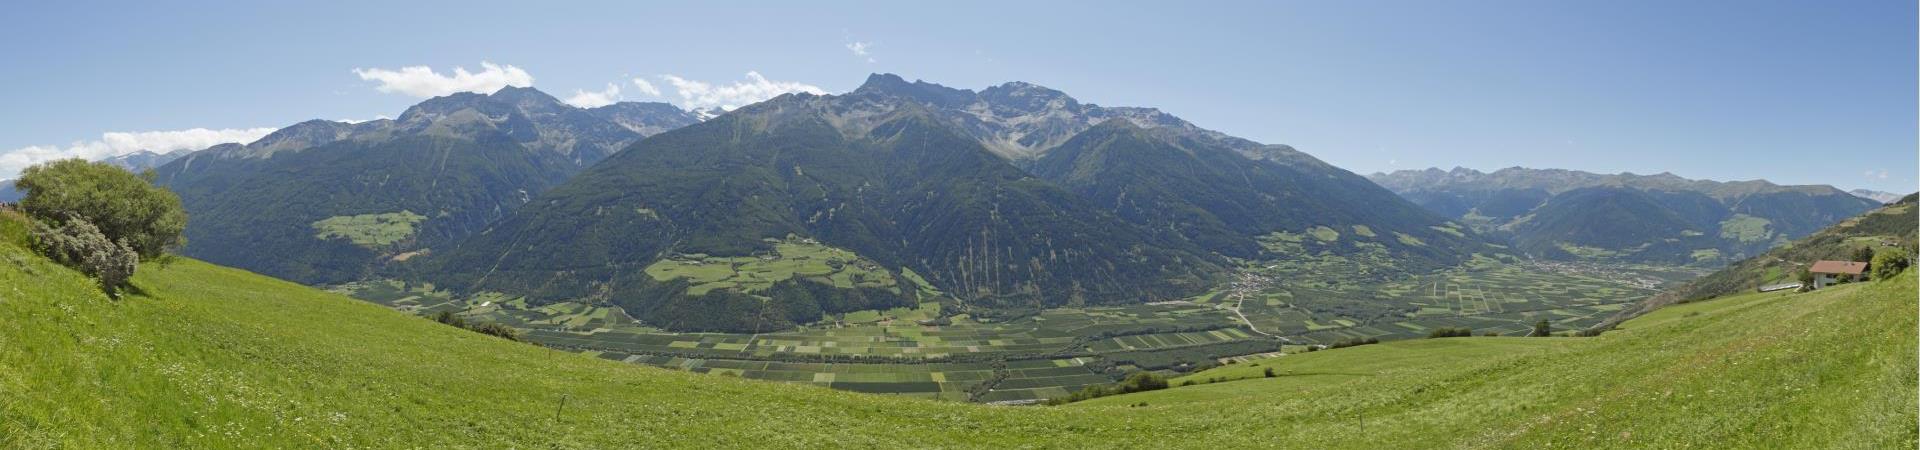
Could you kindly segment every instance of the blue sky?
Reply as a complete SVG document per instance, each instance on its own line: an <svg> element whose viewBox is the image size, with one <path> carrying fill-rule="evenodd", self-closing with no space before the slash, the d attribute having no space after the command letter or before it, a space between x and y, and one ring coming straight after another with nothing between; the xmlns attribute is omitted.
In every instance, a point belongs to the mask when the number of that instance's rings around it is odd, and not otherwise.
<svg viewBox="0 0 1920 450"><path fill-rule="evenodd" d="M688 102L664 75L720 87L743 82L751 70L776 83L843 93L875 71L973 89L1014 80L1037 82L1099 105L1155 106L1207 127L1263 142L1285 143L1357 172L1430 167L1553 167L1603 172L1674 173L1693 178L1754 179L1907 192L1916 190L1916 14L1914 2L1624 1L1464 1L1258 2L1188 5L1171 2L843 3L698 5L694 2L542 5L477 2L395 5L384 2L147 4L43 1L16 5L0 21L0 153L117 152L134 145L181 145L313 119L362 119L395 115L421 99L354 72L424 66L444 76L457 67L482 73L482 61L523 70L534 86L562 98L616 83L625 99ZM662 96L645 94L632 79L648 80ZM212 129L203 134L126 133L188 130Z"/></svg>

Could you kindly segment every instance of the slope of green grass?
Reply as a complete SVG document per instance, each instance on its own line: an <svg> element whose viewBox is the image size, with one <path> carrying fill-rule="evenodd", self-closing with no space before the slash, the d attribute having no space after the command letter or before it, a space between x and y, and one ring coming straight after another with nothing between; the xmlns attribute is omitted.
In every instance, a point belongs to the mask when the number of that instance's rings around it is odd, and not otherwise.
<svg viewBox="0 0 1920 450"><path fill-rule="evenodd" d="M1295 375L1188 387L1058 407L1005 408L885 397L643 367L556 352L472 333L310 288L190 260L141 267L132 296L109 301L78 274L0 242L0 448L620 447L1272 447L1339 448L1609 446L1676 447L1912 447L1915 439L1914 277L1790 296L1758 296L1692 304L1661 311L1595 339L1462 339L1381 344L1266 360Z"/></svg>
<svg viewBox="0 0 1920 450"><path fill-rule="evenodd" d="M1110 410L1143 403L1176 415L1192 410L1239 409L1268 423L1272 434L1290 436L1308 447L1405 447L1447 443L1472 447L1906 448L1916 443L1915 276L1910 272L1891 282L1851 285L1805 294L1758 294L1673 306L1638 318L1598 338L1454 338L1405 341L1286 356L1232 365L1173 380L1236 380L1092 400L1073 407ZM1263 377L1269 367L1277 377Z"/></svg>

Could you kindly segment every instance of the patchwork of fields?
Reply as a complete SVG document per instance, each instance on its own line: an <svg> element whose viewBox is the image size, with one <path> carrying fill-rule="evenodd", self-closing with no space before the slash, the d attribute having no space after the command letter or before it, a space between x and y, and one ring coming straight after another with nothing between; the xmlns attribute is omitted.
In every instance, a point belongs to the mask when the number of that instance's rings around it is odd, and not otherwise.
<svg viewBox="0 0 1920 450"><path fill-rule="evenodd" d="M1362 338L1395 339L1425 337L1435 327L1466 327L1479 333L1526 334L1538 320L1548 320L1557 332L1588 327L1630 304L1658 292L1660 286L1698 276L1698 269L1656 266L1606 266L1532 262L1478 258L1459 267L1423 275L1398 275L1379 266L1392 264L1382 258L1324 255L1249 267L1246 272L1257 281L1255 286L1225 289L1192 299L1197 303L1237 306L1255 328L1304 344L1328 344L1342 340Z"/></svg>
<svg viewBox="0 0 1920 450"><path fill-rule="evenodd" d="M529 341L608 359L702 373L953 401L1020 402L1063 396L1084 386L1108 383L1133 370L1181 370L1222 358L1277 351L1281 344L1324 344L1355 338L1397 339L1423 337L1436 327L1468 327L1480 333L1525 334L1538 320L1549 320L1557 332L1583 328L1654 292L1657 285L1693 276L1680 269L1657 267L1610 268L1544 265L1484 259L1450 270L1416 276L1396 275L1379 260L1325 255L1246 268L1248 276L1263 281L1250 289L1228 288L1184 301L1126 306L1053 309L1009 320L992 321L944 310L951 305L930 301L914 307L831 315L802 328L761 334L677 333L646 326L615 307L569 302L533 306L522 299L489 293L458 299L430 286L381 281L335 286L334 291L421 315L452 311L472 321L495 321L525 330ZM1233 311L1236 306L1257 331L1250 330Z"/></svg>

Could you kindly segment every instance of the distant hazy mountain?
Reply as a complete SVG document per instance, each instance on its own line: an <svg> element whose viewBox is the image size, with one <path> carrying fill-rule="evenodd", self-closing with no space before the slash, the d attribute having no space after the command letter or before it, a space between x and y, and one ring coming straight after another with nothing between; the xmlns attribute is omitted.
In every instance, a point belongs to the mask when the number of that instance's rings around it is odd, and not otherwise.
<svg viewBox="0 0 1920 450"><path fill-rule="evenodd" d="M972 306L1011 308L1154 301L1199 294L1219 280L1229 256L1262 256L1254 237L1279 232L1303 235L1319 226L1345 238L1312 241L1313 252L1394 251L1414 265L1452 263L1489 247L1428 212L1359 177L1282 146L1268 146L1206 130L1152 109L1097 107L1032 84L1011 83L977 93L879 74L844 96L786 95L638 142L543 195L426 264L431 278L444 288L532 295L537 300L580 298L615 302L651 325L693 330L764 331L816 320L823 314L911 301L920 280ZM857 255L834 264L872 264L884 273L860 282L808 274L818 269L784 269L794 242L813 242ZM767 263L717 263L715 258L743 258Z"/></svg>
<svg viewBox="0 0 1920 450"><path fill-rule="evenodd" d="M178 150L166 153L157 153L144 150L134 152L100 160L137 173L150 169L154 169L166 163L192 153L187 150ZM15 190L12 179L0 180L0 203L17 202L24 194Z"/></svg>
<svg viewBox="0 0 1920 450"><path fill-rule="evenodd" d="M1847 192L1853 195L1863 198L1869 199L1883 204L1896 202L1901 199L1904 195L1894 193L1864 189L1856 189Z"/></svg>
<svg viewBox="0 0 1920 450"><path fill-rule="evenodd" d="M1780 186L1762 180L1725 182L1686 179L1673 175L1598 174L1556 169L1528 169L1515 167L1487 173L1461 168L1446 171L1435 169L1400 171L1370 176L1376 182L1433 211L1458 219L1487 235L1510 238L1518 249L1536 257L1605 259L1643 262L1720 264L1746 257L1866 211L1879 204L1827 186Z"/></svg>
<svg viewBox="0 0 1920 450"><path fill-rule="evenodd" d="M621 102L586 110L591 114L613 122L643 136L649 136L702 121L701 116L666 103L650 102Z"/></svg>
<svg viewBox="0 0 1920 450"><path fill-rule="evenodd" d="M331 283L363 278L390 259L402 259L476 231L526 202L529 198L645 135L692 121L690 114L667 105L614 105L590 111L572 107L534 89L508 87L490 95L463 93L429 99L408 109L397 118L355 123L314 120L291 125L252 143L219 145L172 161L158 168L158 181L180 194L190 216L186 255L307 283Z"/></svg>
<svg viewBox="0 0 1920 450"><path fill-rule="evenodd" d="M190 150L178 150L166 153L157 153L144 150L107 158L102 161L112 164L136 173L149 169L158 168L166 163L192 153Z"/></svg>

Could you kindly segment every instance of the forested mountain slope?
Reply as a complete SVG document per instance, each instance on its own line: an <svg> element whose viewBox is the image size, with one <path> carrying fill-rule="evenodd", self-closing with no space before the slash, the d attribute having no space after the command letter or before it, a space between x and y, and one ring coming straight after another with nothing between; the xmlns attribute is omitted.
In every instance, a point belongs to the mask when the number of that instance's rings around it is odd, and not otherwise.
<svg viewBox="0 0 1920 450"><path fill-rule="evenodd" d="M471 234L526 202L529 198L645 135L696 121L689 113L661 104L620 104L589 110L571 107L535 89L509 87L489 95L462 93L430 99L412 107L396 119L351 123L316 120L288 126L252 143L216 146L170 162L157 170L158 181L180 194L190 214L188 255L306 283L333 283L366 278L394 259L403 260Z"/></svg>
<svg viewBox="0 0 1920 450"><path fill-rule="evenodd" d="M870 128L835 127L825 98L790 96L744 108L709 121L647 139L542 196L494 227L429 262L442 286L535 295L536 299L598 298L627 306L630 314L660 325L699 329L766 330L818 319L820 314L911 303L919 277L977 306L1016 307L1147 301L1185 296L1202 288L1221 261L1188 244L1147 235L1057 187L1033 177L910 107L870 121ZM659 265L702 265L707 256L764 255L772 259L779 243L806 240L852 252L858 259L839 263L878 265L870 280L809 280L806 268L767 273L769 285L702 287L698 274L682 276Z"/></svg>
<svg viewBox="0 0 1920 450"><path fill-rule="evenodd" d="M875 74L860 88L844 95L786 95L642 141L542 196L477 236L421 264L421 278L467 293L494 291L546 301L569 299L619 303L648 324L678 329L758 332L815 321L823 314L910 304L923 292L945 292L970 307L1027 309L1075 305L1150 302L1199 294L1219 280L1230 258L1279 259L1304 255L1271 253L1257 239L1275 233L1345 235L1301 244L1306 252L1393 254L1409 269L1446 267L1479 253L1498 253L1468 231L1354 175L1282 146L1267 146L1205 130L1156 110L1083 105L1062 93L1026 83L1011 83L976 92ZM793 241L836 248L856 255L842 263L875 268L866 279L828 280L818 268L789 270L779 247ZM749 266L721 259L753 256L772 263Z"/></svg>

